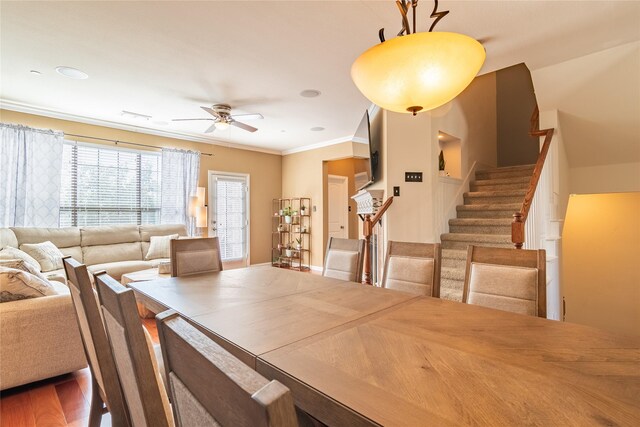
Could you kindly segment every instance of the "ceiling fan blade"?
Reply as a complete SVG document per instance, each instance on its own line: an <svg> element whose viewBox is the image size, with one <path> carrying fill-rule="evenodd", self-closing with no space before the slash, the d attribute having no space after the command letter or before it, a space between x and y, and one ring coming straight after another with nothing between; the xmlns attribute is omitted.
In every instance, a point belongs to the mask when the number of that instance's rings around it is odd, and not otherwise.
<svg viewBox="0 0 640 427"><path fill-rule="evenodd" d="M256 132L258 129L249 125L233 120L230 123L230 125L235 126L247 131L252 132Z"/></svg>
<svg viewBox="0 0 640 427"><path fill-rule="evenodd" d="M186 118L182 119L172 119L172 121L209 121L214 120L216 119L210 118L192 118L194 119L189 118Z"/></svg>
<svg viewBox="0 0 640 427"><path fill-rule="evenodd" d="M231 115L232 120L233 119L241 119L245 121L250 120L256 120L265 118L260 114L258 113L254 113L252 114L247 114Z"/></svg>
<svg viewBox="0 0 640 427"><path fill-rule="evenodd" d="M220 115L214 110L212 108L206 107L201 106L200 108L207 112L216 118L220 118Z"/></svg>
<svg viewBox="0 0 640 427"><path fill-rule="evenodd" d="M211 125L205 132L206 133L212 133L216 128L215 123Z"/></svg>

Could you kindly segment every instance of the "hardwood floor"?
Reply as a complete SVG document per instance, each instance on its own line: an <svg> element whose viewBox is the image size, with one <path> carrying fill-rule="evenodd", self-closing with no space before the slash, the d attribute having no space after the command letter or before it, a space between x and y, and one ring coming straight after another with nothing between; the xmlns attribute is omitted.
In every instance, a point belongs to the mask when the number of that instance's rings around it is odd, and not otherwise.
<svg viewBox="0 0 640 427"><path fill-rule="evenodd" d="M89 369L84 369L76 372L6 390L0 393L0 427L54 427L65 426L82 427L88 425L89 408L91 396L91 375ZM158 342L157 330L154 319L140 319L149 331L155 343ZM110 426L109 417L104 416L102 426Z"/></svg>

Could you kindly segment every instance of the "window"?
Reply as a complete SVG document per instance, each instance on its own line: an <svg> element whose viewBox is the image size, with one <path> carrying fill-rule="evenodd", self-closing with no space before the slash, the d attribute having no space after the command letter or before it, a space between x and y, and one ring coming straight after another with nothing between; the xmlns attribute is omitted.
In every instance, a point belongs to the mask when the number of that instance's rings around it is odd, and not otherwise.
<svg viewBox="0 0 640 427"><path fill-rule="evenodd" d="M121 224L160 224L160 211L161 199L160 195L161 157L158 153L143 151L88 145L65 141L63 152L62 185L60 205L60 226L83 226Z"/></svg>

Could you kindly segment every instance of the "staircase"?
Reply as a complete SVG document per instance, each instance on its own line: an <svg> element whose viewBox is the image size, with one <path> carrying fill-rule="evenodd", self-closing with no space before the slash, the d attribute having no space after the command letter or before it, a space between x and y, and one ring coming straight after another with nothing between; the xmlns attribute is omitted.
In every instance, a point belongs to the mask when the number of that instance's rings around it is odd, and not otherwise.
<svg viewBox="0 0 640 427"><path fill-rule="evenodd" d="M470 191L464 194L464 205L457 206L457 218L449 220L449 232L441 236L442 247L441 298L461 301L466 265L467 248L469 244L484 246L514 248L511 238L511 225L514 213L521 210L526 191L533 173L534 165L524 165L477 171L475 175L476 180L470 183Z"/></svg>

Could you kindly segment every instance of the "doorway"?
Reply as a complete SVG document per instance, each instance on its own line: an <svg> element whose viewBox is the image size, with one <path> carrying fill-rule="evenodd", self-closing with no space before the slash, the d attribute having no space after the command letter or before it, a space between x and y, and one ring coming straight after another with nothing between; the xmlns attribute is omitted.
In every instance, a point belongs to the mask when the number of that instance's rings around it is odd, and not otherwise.
<svg viewBox="0 0 640 427"><path fill-rule="evenodd" d="M242 268L250 265L250 256L249 197L249 175L224 172L209 171L208 176L210 206L208 210L209 217L208 236L219 238L222 262L224 269Z"/></svg>
<svg viewBox="0 0 640 427"><path fill-rule="evenodd" d="M328 189L328 213L327 217L328 233L328 237L345 238L349 238L348 202L349 198L348 183L348 176L328 175L327 187Z"/></svg>

